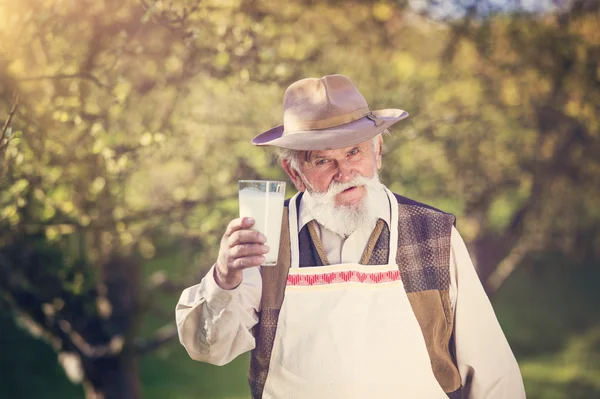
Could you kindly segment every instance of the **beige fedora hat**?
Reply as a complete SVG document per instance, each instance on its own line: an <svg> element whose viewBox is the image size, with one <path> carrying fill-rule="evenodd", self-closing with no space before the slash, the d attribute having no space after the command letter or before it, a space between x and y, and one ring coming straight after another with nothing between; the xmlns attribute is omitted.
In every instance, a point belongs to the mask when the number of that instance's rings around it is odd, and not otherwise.
<svg viewBox="0 0 600 399"><path fill-rule="evenodd" d="M370 110L365 99L351 81L343 75L329 75L322 78L309 78L298 81L289 86L285 92L283 104L284 111L283 124L258 135L252 139L252 143L259 146L273 146L296 150L318 150L337 149L361 143L377 135L395 123L408 117L408 112L398 109Z"/></svg>

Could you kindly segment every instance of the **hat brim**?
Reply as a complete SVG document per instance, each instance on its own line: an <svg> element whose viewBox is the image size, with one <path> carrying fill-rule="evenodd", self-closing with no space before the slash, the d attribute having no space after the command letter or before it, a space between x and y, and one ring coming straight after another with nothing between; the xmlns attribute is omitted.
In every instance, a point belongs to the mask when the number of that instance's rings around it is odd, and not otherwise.
<svg viewBox="0 0 600 399"><path fill-rule="evenodd" d="M307 151L312 150L322 150L337 149L359 144L377 135L394 124L409 116L408 112L398 109L385 109L373 111L373 114L384 122L376 126L374 121L366 117L360 119L349 123L328 129L293 132L283 135L284 129L283 125L278 126L258 135L251 140L253 144L259 146L274 146L287 149Z"/></svg>

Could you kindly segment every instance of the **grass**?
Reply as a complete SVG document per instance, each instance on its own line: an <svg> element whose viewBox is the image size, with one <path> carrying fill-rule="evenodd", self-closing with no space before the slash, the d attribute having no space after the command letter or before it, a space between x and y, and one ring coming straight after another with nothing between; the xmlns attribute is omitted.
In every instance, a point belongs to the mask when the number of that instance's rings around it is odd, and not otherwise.
<svg viewBox="0 0 600 399"><path fill-rule="evenodd" d="M71 384L67 379L62 368L56 360L56 355L49 345L41 341L34 339L14 324L12 319L6 314L0 314L0 399L56 399L83 398L83 391L81 387Z"/></svg>
<svg viewBox="0 0 600 399"><path fill-rule="evenodd" d="M250 394L246 379L249 359L248 355L239 357L226 366L218 367L191 360L183 348L179 346L174 346L162 350L152 355L142 363L141 376L143 383L144 399L210 399L214 398L231 399L249 398Z"/></svg>
<svg viewBox="0 0 600 399"><path fill-rule="evenodd" d="M587 399L600 397L600 290L596 289L600 278L600 267L596 265L569 265L567 261L555 258L549 261L539 260L534 266L516 271L497 294L493 301L496 312L520 365L528 399Z"/></svg>

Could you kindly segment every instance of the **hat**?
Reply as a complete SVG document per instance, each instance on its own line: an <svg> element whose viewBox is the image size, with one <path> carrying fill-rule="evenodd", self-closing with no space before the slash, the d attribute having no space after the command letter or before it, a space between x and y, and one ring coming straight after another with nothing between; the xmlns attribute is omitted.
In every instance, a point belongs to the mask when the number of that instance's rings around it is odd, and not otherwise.
<svg viewBox="0 0 600 399"><path fill-rule="evenodd" d="M300 80L289 86L285 92L283 105L284 111L283 124L258 135L252 139L252 143L259 146L273 146L296 150L318 150L337 149L361 143L377 135L395 123L407 117L408 113L400 109L370 110L365 99L351 81L343 75L329 75L322 78L309 78Z"/></svg>

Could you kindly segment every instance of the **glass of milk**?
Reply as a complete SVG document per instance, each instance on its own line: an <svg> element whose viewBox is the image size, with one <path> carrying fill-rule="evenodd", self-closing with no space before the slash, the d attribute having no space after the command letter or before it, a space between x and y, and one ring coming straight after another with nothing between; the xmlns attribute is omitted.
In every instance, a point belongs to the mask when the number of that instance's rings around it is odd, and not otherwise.
<svg viewBox="0 0 600 399"><path fill-rule="evenodd" d="M240 217L250 217L254 218L255 222L253 229L259 231L267 237L266 245L270 248L269 252L265 254L265 260L262 266L272 266L276 265L278 256L283 210L286 183L279 181L251 180L238 180L239 192L239 205Z"/></svg>

